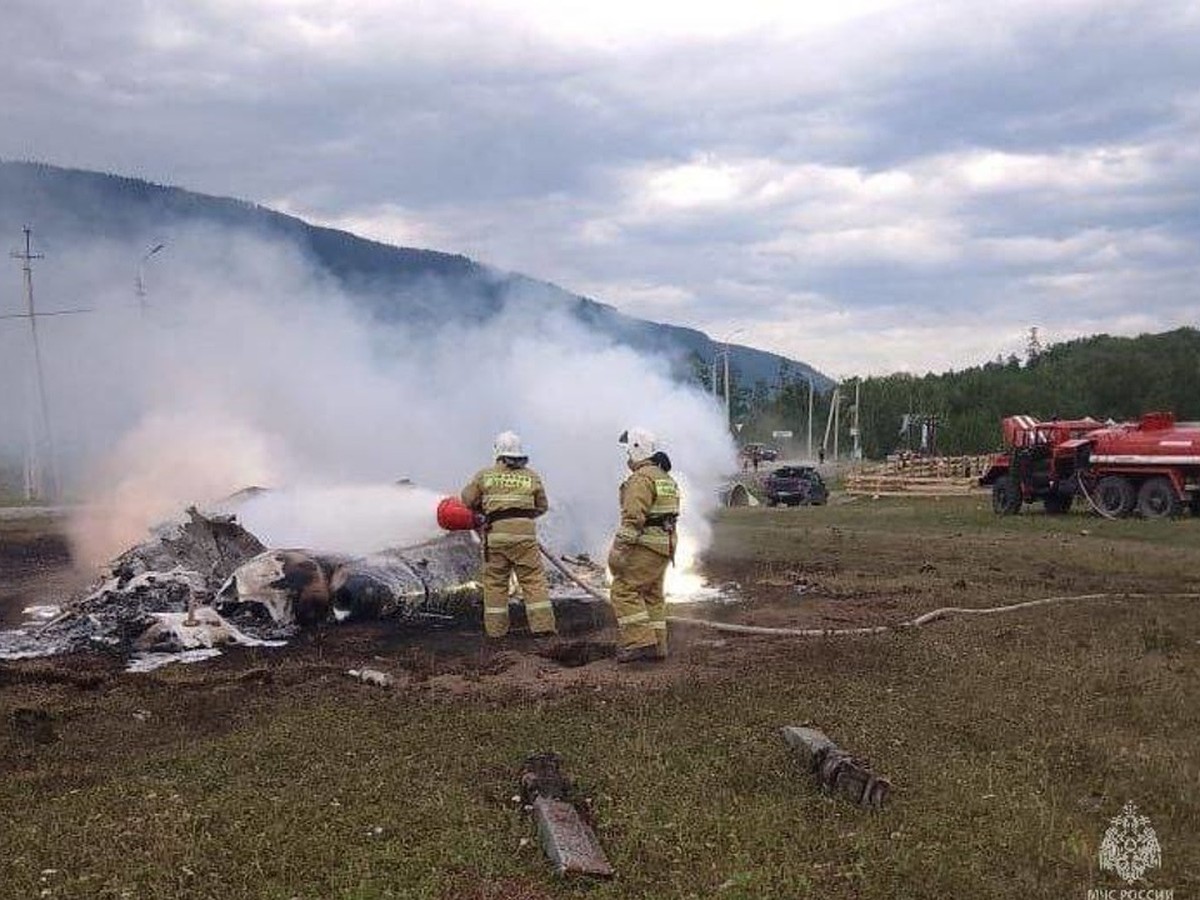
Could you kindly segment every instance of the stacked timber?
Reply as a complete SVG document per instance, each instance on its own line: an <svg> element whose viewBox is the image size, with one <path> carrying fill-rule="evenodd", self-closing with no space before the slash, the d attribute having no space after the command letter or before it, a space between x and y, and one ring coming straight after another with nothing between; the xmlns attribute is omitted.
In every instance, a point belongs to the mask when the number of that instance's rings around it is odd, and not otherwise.
<svg viewBox="0 0 1200 900"><path fill-rule="evenodd" d="M885 462L864 464L847 473L844 479L844 489L848 494L877 496L964 496L979 493L978 479L986 470L992 457L986 456L930 457L897 456L888 458Z"/></svg>

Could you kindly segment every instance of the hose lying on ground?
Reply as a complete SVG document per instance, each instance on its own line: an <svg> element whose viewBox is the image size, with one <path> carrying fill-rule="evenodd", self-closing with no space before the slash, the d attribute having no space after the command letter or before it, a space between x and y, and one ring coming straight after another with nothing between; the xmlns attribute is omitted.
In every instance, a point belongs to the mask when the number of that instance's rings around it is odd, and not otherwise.
<svg viewBox="0 0 1200 900"><path fill-rule="evenodd" d="M742 625L731 623L724 623L684 616L667 616L667 622L694 625L724 632L781 636L814 637L864 635L901 631L920 627L930 622L955 615L986 615L1009 612L1027 608L1063 602L1091 600L1126 600L1164 598L1200 599L1200 594L1191 593L1136 594L1130 593L1103 593L1097 594L1062 596L1045 598L997 607L979 608L943 607L892 625L834 629L808 629Z"/></svg>
<svg viewBox="0 0 1200 900"><path fill-rule="evenodd" d="M942 607L893 625L867 626L853 628L815 629L757 626L718 622L686 616L671 615L666 617L669 623L694 625L722 632L774 636L813 637L865 635L885 633L917 628L934 621L954 615L989 615L1064 602L1112 599L1121 600L1149 599L1157 597L1168 597L1188 599L1200 599L1200 593L1170 593L1156 594L1134 593L1097 593L1099 594L1071 595L1044 598L995 607L980 608L958 607ZM594 598L607 603L607 597L575 575L545 547L539 544L542 553L559 571Z"/></svg>

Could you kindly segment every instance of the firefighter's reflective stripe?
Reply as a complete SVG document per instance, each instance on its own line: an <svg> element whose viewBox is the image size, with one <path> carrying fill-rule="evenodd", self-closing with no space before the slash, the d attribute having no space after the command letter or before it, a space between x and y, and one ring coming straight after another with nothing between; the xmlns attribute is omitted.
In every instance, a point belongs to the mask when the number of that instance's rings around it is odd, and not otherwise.
<svg viewBox="0 0 1200 900"><path fill-rule="evenodd" d="M647 514L654 515L677 515L679 511L679 494L677 484L671 478L654 478L654 484L655 498Z"/></svg>
<svg viewBox="0 0 1200 900"><path fill-rule="evenodd" d="M531 471L502 469L485 470L478 477L481 507L486 516L511 510L537 510L536 494L539 482ZM532 524L516 524L510 523L498 529L490 529L489 541L495 542L502 532L533 534Z"/></svg>
<svg viewBox="0 0 1200 900"><path fill-rule="evenodd" d="M618 638L621 647L642 647L653 644L665 656L668 635L662 586L663 575L668 562L667 557L642 544L632 544L622 551L625 555L625 563L619 571L615 571L610 591L610 601L619 625Z"/></svg>
<svg viewBox="0 0 1200 900"><path fill-rule="evenodd" d="M549 600L547 585L536 540L531 537L511 536L493 531L489 536L489 548L484 567L483 580L485 612L484 623L488 637L501 637L508 633L510 600L514 576L524 601L527 623L533 633L553 633L556 627L553 607Z"/></svg>
<svg viewBox="0 0 1200 900"><path fill-rule="evenodd" d="M667 477L654 477L654 500L648 511L648 516L678 516L680 505L678 488L674 481ZM642 543L655 549L660 549L669 554L672 548L672 538L669 530L661 526L649 526L643 531Z"/></svg>
<svg viewBox="0 0 1200 900"><path fill-rule="evenodd" d="M510 488L516 490L532 489L533 481L531 474L517 470L488 471L484 473L482 480L484 488Z"/></svg>
<svg viewBox="0 0 1200 900"><path fill-rule="evenodd" d="M536 537L535 517L547 509L543 485L537 473L524 467L515 469L499 463L494 467L479 471L461 494L463 502L469 507L482 512L490 523L485 530L485 549L490 546L510 546L502 535L520 535L532 539Z"/></svg>
<svg viewBox="0 0 1200 900"><path fill-rule="evenodd" d="M497 509L501 508L520 507L527 501L529 502L529 508L533 508L533 494L531 490L528 494L492 494L490 493L485 495L485 507L491 505Z"/></svg>
<svg viewBox="0 0 1200 900"><path fill-rule="evenodd" d="M481 483L485 513L507 508L533 508L534 504L535 481L531 473L520 471L489 471L482 474Z"/></svg>
<svg viewBox="0 0 1200 900"><path fill-rule="evenodd" d="M620 499L622 510L622 521L615 536L620 543L642 545L663 556L672 556L674 548L673 523L669 519L678 515L680 507L679 489L675 481L653 463L637 467L621 486ZM653 525L648 520L655 520Z"/></svg>

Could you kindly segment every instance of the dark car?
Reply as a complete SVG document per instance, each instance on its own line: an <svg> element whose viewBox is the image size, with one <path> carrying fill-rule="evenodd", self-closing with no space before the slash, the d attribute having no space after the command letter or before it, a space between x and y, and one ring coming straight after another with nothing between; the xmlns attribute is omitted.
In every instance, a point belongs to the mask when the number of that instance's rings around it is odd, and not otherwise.
<svg viewBox="0 0 1200 900"><path fill-rule="evenodd" d="M767 475L763 484L767 505L774 506L781 503L789 506L804 505L820 505L826 503L828 496L828 491L818 471L810 466L781 466Z"/></svg>

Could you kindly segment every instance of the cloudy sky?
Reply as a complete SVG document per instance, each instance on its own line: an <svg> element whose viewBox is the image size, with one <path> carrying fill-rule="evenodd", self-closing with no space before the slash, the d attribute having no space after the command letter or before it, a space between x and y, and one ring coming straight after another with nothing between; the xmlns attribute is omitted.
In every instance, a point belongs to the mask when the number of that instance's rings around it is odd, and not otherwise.
<svg viewBox="0 0 1200 900"><path fill-rule="evenodd" d="M808 361L832 375L955 368L1021 350L1031 325L1049 342L1101 331L1131 335L1200 321L1200 2L1075 0L657 2L653 0L411 0L6 0L0 38L0 156L115 172L260 203L380 240L453 252L560 284L639 316L688 325Z"/></svg>

